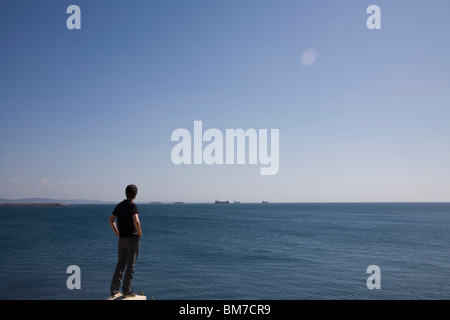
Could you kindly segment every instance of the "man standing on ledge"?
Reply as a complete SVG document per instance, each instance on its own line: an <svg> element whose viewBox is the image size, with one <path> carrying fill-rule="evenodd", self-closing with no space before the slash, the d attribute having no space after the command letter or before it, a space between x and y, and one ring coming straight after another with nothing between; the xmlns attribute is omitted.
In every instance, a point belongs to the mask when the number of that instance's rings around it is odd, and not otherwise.
<svg viewBox="0 0 450 320"><path fill-rule="evenodd" d="M137 187L132 184L127 186L125 191L127 199L119 203L115 208L109 219L110 226L119 238L118 245L118 259L114 274L111 283L110 289L112 297L120 295L120 287L123 278L122 292L125 297L133 297L137 295L132 291L131 284L133 278L135 265L139 250L140 242L142 235L141 226L138 215L138 208L134 201L138 192ZM122 277L126 266L125 277ZM117 226L115 221L117 217Z"/></svg>

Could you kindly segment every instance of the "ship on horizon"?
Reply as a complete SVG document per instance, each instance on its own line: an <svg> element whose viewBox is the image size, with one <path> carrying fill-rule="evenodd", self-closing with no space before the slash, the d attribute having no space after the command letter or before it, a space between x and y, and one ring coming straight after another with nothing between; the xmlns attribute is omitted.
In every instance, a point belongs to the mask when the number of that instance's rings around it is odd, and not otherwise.
<svg viewBox="0 0 450 320"><path fill-rule="evenodd" d="M216 199L215 202L215 204L229 204L229 201L220 201Z"/></svg>

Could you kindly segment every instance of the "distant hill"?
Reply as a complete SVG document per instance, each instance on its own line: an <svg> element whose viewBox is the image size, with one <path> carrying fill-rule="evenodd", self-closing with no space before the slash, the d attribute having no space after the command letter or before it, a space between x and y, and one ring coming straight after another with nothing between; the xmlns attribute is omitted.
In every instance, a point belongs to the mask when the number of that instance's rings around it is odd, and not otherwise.
<svg viewBox="0 0 450 320"><path fill-rule="evenodd" d="M32 203L34 204L53 203L78 204L108 204L111 202L106 202L98 200L75 199L56 199L42 198L37 197L33 198L13 199L8 199L0 198L0 203L9 204L21 204Z"/></svg>

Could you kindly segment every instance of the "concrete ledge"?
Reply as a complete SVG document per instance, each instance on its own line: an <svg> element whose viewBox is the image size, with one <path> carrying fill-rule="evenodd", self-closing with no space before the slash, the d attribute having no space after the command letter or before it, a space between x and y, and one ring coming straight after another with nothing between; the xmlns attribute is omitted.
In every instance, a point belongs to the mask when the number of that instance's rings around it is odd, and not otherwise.
<svg viewBox="0 0 450 320"><path fill-rule="evenodd" d="M147 297L143 295L137 295L134 297L126 297L121 294L118 295L113 297L106 298L108 299L105 300L147 300Z"/></svg>

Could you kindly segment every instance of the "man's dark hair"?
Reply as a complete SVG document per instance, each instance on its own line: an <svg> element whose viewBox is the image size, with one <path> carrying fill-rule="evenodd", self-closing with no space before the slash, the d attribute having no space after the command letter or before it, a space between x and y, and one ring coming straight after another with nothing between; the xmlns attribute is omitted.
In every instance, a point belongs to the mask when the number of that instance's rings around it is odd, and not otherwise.
<svg viewBox="0 0 450 320"><path fill-rule="evenodd" d="M135 198L138 192L138 189L136 185L132 184L131 184L127 186L125 191L127 199L131 199L130 200Z"/></svg>

